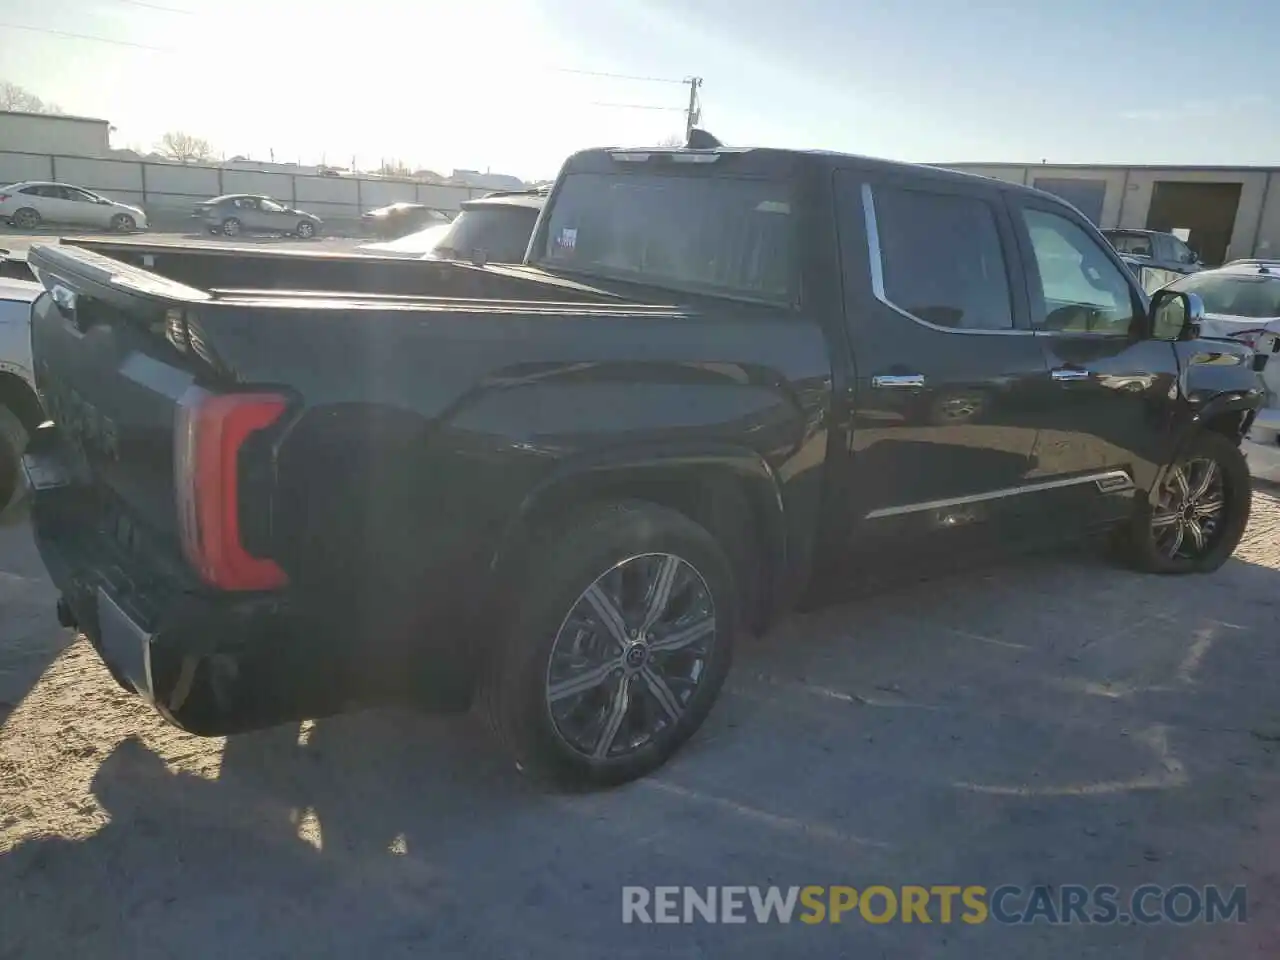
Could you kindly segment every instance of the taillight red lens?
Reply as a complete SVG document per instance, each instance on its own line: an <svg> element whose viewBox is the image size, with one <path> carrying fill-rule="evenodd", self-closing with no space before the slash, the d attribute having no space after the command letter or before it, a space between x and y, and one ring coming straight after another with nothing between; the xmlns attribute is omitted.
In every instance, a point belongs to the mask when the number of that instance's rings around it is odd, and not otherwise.
<svg viewBox="0 0 1280 960"><path fill-rule="evenodd" d="M206 584L228 591L271 590L287 584L287 575L274 561L249 555L242 544L239 517L239 454L248 436L276 422L288 407L284 397L265 393L216 395L194 387L180 400L175 428L175 484L182 546L185 557Z"/></svg>
<svg viewBox="0 0 1280 960"><path fill-rule="evenodd" d="M1256 350L1260 339L1266 332L1264 329L1254 329L1238 332L1232 335L1232 338L1247 345L1252 349Z"/></svg>

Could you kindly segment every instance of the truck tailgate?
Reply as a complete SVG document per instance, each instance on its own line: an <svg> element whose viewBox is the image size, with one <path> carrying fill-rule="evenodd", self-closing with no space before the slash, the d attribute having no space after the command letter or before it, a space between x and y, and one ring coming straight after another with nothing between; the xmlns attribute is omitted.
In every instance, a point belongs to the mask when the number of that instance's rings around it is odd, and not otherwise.
<svg viewBox="0 0 1280 960"><path fill-rule="evenodd" d="M212 371L202 370L198 358L184 354L166 336L167 324L181 319L185 308L206 299L207 295L88 252L41 246L32 249L30 261L47 292L37 300L32 313L31 339L37 389L77 471L127 515L176 547L178 522L174 486L175 417L184 394L198 382L211 387Z"/></svg>

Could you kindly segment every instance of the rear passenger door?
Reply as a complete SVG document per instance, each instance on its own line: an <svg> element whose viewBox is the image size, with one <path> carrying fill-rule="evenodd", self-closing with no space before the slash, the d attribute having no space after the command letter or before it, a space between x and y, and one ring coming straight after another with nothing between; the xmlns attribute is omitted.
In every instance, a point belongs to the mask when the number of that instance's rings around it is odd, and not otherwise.
<svg viewBox="0 0 1280 960"><path fill-rule="evenodd" d="M977 181L872 175L850 169L837 172L836 186L846 319L856 369L851 434L852 474L849 484L855 538L867 544L908 536L968 532L1013 535L1026 505L1032 452L1037 438L1037 414L1049 385L1044 357L1027 322L1026 285L1013 279L1020 274L1020 253L999 188Z"/></svg>
<svg viewBox="0 0 1280 960"><path fill-rule="evenodd" d="M235 200L236 211L235 215L241 222L243 229L250 231L259 231L265 229L262 220L263 219L258 198L254 197L242 197Z"/></svg>
<svg viewBox="0 0 1280 960"><path fill-rule="evenodd" d="M29 204L39 212L42 219L56 223L66 223L68 205L64 198L62 187L56 184L40 184L23 189L22 193L33 197L34 201Z"/></svg>

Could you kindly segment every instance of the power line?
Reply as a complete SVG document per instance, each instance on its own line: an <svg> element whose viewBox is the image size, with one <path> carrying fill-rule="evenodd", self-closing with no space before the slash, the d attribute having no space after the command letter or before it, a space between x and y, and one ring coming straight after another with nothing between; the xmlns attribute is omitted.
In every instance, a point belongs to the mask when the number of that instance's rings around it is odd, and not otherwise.
<svg viewBox="0 0 1280 960"><path fill-rule="evenodd" d="M602 102L594 101L589 104L593 106L612 108L677 112L685 112L685 107L679 107L620 103Z"/></svg>
<svg viewBox="0 0 1280 960"><path fill-rule="evenodd" d="M560 68L552 67L552 71L579 75L600 77L633 81L676 84L684 84L689 81L671 78L653 77L583 70L568 68Z"/></svg>
<svg viewBox="0 0 1280 960"><path fill-rule="evenodd" d="M26 31L73 39L103 43L160 52L173 53L178 52L173 48L168 48L92 35L75 33L48 28L0 22L0 29L9 29Z"/></svg>
<svg viewBox="0 0 1280 960"><path fill-rule="evenodd" d="M196 11L166 6L159 4L151 3L144 0L118 0L118 2L125 3L135 6L165 12L186 15L194 15Z"/></svg>

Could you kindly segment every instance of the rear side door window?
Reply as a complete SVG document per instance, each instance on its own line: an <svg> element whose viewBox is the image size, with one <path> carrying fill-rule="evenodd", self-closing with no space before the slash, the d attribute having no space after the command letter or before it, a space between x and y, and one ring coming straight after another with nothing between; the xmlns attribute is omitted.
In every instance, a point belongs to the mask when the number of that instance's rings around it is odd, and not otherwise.
<svg viewBox="0 0 1280 960"><path fill-rule="evenodd" d="M1101 243L1073 219L1058 213L1028 205L1021 205L1020 215L1030 249L1028 281L1033 325L1040 330L1128 337L1142 319L1142 306L1123 270L1107 253Z"/></svg>
<svg viewBox="0 0 1280 960"><path fill-rule="evenodd" d="M1014 327L1012 301L1007 266L994 206L981 197L877 185L873 198L880 250L873 252L873 271L878 265L877 292L892 306L916 320L932 326L956 330L1008 330Z"/></svg>

